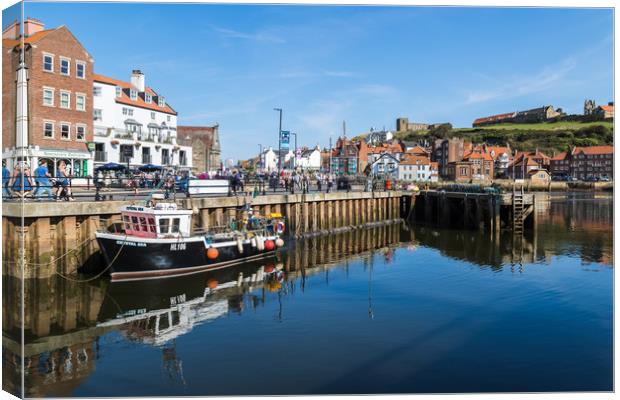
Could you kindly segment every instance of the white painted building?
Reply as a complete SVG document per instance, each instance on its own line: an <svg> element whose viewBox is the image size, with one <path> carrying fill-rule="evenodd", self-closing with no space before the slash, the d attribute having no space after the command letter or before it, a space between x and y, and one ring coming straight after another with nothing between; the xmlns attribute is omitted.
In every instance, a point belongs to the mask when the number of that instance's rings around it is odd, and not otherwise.
<svg viewBox="0 0 620 400"><path fill-rule="evenodd" d="M270 147L264 151L261 155L260 166L260 170L263 172L272 172L277 170L277 156L275 151Z"/></svg>
<svg viewBox="0 0 620 400"><path fill-rule="evenodd" d="M399 167L399 162L398 158L393 155L389 153L382 153L370 164L371 172L372 176L381 176L388 177L392 179L397 179L398 175Z"/></svg>
<svg viewBox="0 0 620 400"><path fill-rule="evenodd" d="M319 145L312 149L305 149L301 150L301 154L297 162L297 167L308 170L319 170L321 166L321 153Z"/></svg>
<svg viewBox="0 0 620 400"><path fill-rule="evenodd" d="M431 162L429 158L427 157L415 155L406 155L400 162L398 168L398 180L417 182L438 182L438 168L436 162Z"/></svg>
<svg viewBox="0 0 620 400"><path fill-rule="evenodd" d="M95 74L93 85L93 100L95 156L95 167L110 162L128 164L132 167L138 167L145 164L152 164L175 170L190 170L192 161L192 146L180 146L177 142L177 113L166 102L164 97L145 85L145 78L141 71L133 70L130 82L123 81Z"/></svg>
<svg viewBox="0 0 620 400"><path fill-rule="evenodd" d="M366 138L367 143L374 146L382 144L391 141L393 138L393 133L390 131L386 131L385 129L381 131L375 131L372 127Z"/></svg>

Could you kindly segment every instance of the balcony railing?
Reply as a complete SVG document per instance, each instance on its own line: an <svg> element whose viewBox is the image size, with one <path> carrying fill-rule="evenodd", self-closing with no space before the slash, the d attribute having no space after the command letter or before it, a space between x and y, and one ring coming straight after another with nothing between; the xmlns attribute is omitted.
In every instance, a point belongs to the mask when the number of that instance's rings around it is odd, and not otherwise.
<svg viewBox="0 0 620 400"><path fill-rule="evenodd" d="M94 161L99 162L107 162L107 152L103 151L95 151L95 157Z"/></svg>
<svg viewBox="0 0 620 400"><path fill-rule="evenodd" d="M161 143L171 144L173 143L173 139L169 137L164 137L161 141Z"/></svg>
<svg viewBox="0 0 620 400"><path fill-rule="evenodd" d="M126 139L134 140L134 134L130 132L120 132L122 133L117 133L115 134L115 138Z"/></svg>
<svg viewBox="0 0 620 400"><path fill-rule="evenodd" d="M149 154L142 154L142 163L144 164L148 164L152 163L152 156Z"/></svg>
<svg viewBox="0 0 620 400"><path fill-rule="evenodd" d="M162 157L162 164L165 165L171 165L172 163L172 157Z"/></svg>
<svg viewBox="0 0 620 400"><path fill-rule="evenodd" d="M186 157L182 157L181 159L180 157L180 162L178 163L182 166L186 166L187 165L187 161Z"/></svg>
<svg viewBox="0 0 620 400"><path fill-rule="evenodd" d="M121 155L120 158L120 163L130 163L132 157L128 156Z"/></svg>
<svg viewBox="0 0 620 400"><path fill-rule="evenodd" d="M156 135L143 134L139 134L138 136L138 140L140 141L147 142L158 142L157 137Z"/></svg>

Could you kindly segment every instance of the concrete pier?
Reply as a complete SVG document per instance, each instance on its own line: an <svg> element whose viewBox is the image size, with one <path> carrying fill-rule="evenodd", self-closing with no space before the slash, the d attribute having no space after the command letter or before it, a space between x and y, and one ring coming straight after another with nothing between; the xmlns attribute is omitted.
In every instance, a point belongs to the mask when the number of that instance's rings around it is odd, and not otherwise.
<svg viewBox="0 0 620 400"><path fill-rule="evenodd" d="M465 229L478 229L488 231L498 235L501 230L512 230L515 223L515 218L513 208L514 199L512 193L502 194L452 192L424 190L417 194L413 208L412 217L413 221L429 223L444 227L459 227ZM524 194L518 198L523 204L523 212L519 217L526 226L530 227L534 224L535 212L535 194Z"/></svg>
<svg viewBox="0 0 620 400"><path fill-rule="evenodd" d="M446 227L457 227L463 229L481 229L498 236L501 230L512 230L517 216L522 226L531 227L534 223L534 194L523 194L518 200L523 204L518 216L514 215L513 199L512 194L462 193L429 190L416 193L399 191L314 193L306 194L276 194L256 197L184 198L176 201L180 207L193 210L193 228L208 228L225 226L245 204L251 204L254 209L266 214L273 212L281 213L287 220L285 234L291 237L299 237L319 233L335 232L390 220L405 219L411 222L424 222ZM2 208L3 240L4 250L2 264L3 275L21 276L18 250L21 235L24 235L25 278L48 278L56 274L69 275L81 268L85 271L94 271L103 264L94 237L98 228L120 222L120 207L144 202L136 201L79 202L73 203L27 203L23 205L25 226L21 228L21 217L22 205L18 203L4 203Z"/></svg>

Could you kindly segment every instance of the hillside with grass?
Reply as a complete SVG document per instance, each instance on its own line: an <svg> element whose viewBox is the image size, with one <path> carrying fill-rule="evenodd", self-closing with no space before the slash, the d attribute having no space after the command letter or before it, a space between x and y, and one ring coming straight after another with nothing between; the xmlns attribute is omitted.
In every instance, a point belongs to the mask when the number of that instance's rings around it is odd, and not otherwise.
<svg viewBox="0 0 620 400"><path fill-rule="evenodd" d="M452 128L448 126L441 126L433 130L410 132L399 132L395 134L396 138L404 140L434 140L440 138L449 138L454 137L463 138L476 143L487 143L493 145L500 145L509 144L513 149L522 150L530 150L538 148L542 151L566 151L575 146L613 145L613 123L606 121L588 122L560 121L558 122L527 124L501 124L472 128Z"/></svg>

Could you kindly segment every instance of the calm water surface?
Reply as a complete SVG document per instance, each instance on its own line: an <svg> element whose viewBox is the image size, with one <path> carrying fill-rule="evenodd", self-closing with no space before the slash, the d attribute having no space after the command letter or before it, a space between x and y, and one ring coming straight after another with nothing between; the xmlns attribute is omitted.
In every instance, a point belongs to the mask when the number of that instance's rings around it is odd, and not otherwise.
<svg viewBox="0 0 620 400"><path fill-rule="evenodd" d="M122 396L369 393L548 391L611 391L612 387L613 201L608 195L573 194L546 197L539 202L539 225L516 242L508 233L497 240L483 233L397 225L302 241L292 245L275 263L249 264L243 267L173 279L112 284L103 279L89 284L49 281L27 282L26 387L28 396ZM11 372L15 367L19 320L14 308L19 287L15 281L4 279L4 387L10 389L18 376Z"/></svg>

